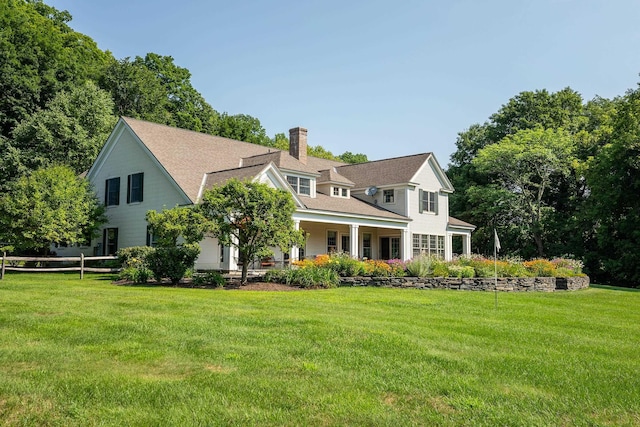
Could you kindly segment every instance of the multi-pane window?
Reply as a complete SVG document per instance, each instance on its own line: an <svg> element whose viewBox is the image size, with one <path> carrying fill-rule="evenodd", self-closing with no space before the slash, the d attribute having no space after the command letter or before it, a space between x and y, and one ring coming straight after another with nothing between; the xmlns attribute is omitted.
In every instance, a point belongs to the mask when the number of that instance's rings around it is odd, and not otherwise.
<svg viewBox="0 0 640 427"><path fill-rule="evenodd" d="M445 245L444 236L436 235L429 235L413 234L412 238L413 246L413 256L415 257L423 254L434 255L444 259L445 253Z"/></svg>
<svg viewBox="0 0 640 427"><path fill-rule="evenodd" d="M311 179L307 178L292 176L287 176L287 180L293 189L297 194L310 195L311 193Z"/></svg>
<svg viewBox="0 0 640 427"><path fill-rule="evenodd" d="M344 198L348 197L348 189L343 187L332 187L332 192L333 196L338 197L344 197Z"/></svg>
<svg viewBox="0 0 640 427"><path fill-rule="evenodd" d="M394 190L392 189L390 190L384 190L383 193L383 199L384 203L389 204L391 204L395 202L394 199Z"/></svg>
<svg viewBox="0 0 640 427"><path fill-rule="evenodd" d="M112 178L106 180L105 197L105 205L110 206L119 205L120 185L120 177Z"/></svg>
<svg viewBox="0 0 640 427"><path fill-rule="evenodd" d="M363 233L362 250L362 254L363 258L371 259L372 255L372 246L371 248L372 237L371 233Z"/></svg>
<svg viewBox="0 0 640 427"><path fill-rule="evenodd" d="M103 234L103 241L104 255L115 255L117 251L118 247L118 228L105 228Z"/></svg>
<svg viewBox="0 0 640 427"><path fill-rule="evenodd" d="M134 203L143 201L143 187L144 173L137 173L128 176L127 203Z"/></svg>
<svg viewBox="0 0 640 427"><path fill-rule="evenodd" d="M330 230L328 231L327 232L327 253L337 252L337 231Z"/></svg>
<svg viewBox="0 0 640 427"><path fill-rule="evenodd" d="M430 212L437 213L437 194L434 192L420 190L420 212Z"/></svg>

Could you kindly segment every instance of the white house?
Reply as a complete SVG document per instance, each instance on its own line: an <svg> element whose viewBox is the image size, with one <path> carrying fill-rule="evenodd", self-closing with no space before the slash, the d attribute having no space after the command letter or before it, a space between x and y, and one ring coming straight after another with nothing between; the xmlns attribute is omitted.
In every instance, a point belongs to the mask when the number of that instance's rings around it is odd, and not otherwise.
<svg viewBox="0 0 640 427"><path fill-rule="evenodd" d="M463 253L469 255L471 236L474 226L449 216L448 196L454 189L433 154L429 153L393 158L353 165L306 156L307 130L302 128L290 129L290 152L128 118L121 118L86 176L107 208L108 223L104 225L101 237L92 241L92 246L82 250L98 254L114 254L119 248L153 244L153 237L148 233L145 215L147 211L198 203L204 190L233 178L257 180L292 192L297 208L293 217L295 224L309 236L304 247L293 249L290 254L275 253L275 260L296 259L337 251L346 252L360 258L387 259L408 259L422 252L435 254L451 260L454 238L461 239ZM231 247L221 247L214 238L205 238L196 268L205 269L233 270L237 268L237 255ZM58 253L64 256L66 248L58 248Z"/></svg>

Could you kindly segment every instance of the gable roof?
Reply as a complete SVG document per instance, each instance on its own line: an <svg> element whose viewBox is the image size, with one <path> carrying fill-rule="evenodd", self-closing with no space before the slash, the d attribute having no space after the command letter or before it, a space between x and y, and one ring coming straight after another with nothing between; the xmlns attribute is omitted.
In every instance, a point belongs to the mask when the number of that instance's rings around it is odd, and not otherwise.
<svg viewBox="0 0 640 427"><path fill-rule="evenodd" d="M331 167L333 168L322 170L320 172L320 176L317 180L319 184L321 183L325 184L330 183L342 184L348 186L353 186L354 182L345 177L341 175L337 172L335 167Z"/></svg>
<svg viewBox="0 0 640 427"><path fill-rule="evenodd" d="M234 169L241 167L242 159L258 156L265 156L260 163L264 165L273 160L269 156L278 157L283 169L296 170L306 173L313 173L317 174L319 170L343 164L343 163L310 157L307 158L307 165L304 165L285 151L259 145L177 128L130 118L120 118L147 148L192 202L196 202L202 181L204 173Z"/></svg>
<svg viewBox="0 0 640 427"><path fill-rule="evenodd" d="M378 186L409 183L417 172L431 155L431 153L424 153L413 155L400 157L342 166L336 168L339 174L354 182L356 188L363 188L371 186Z"/></svg>
<svg viewBox="0 0 640 427"><path fill-rule="evenodd" d="M418 154L349 165L344 165L336 168L338 173L346 177L355 183L355 188L364 188L372 186L387 186L403 184L415 183L416 176L426 164L430 165L441 183L443 191L452 192L453 186L442 169L432 153L422 153Z"/></svg>

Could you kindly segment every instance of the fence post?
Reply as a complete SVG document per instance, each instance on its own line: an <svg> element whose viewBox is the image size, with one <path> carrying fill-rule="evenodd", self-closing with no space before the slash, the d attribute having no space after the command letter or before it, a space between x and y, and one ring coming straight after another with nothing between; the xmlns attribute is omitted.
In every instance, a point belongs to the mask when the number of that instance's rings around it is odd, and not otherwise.
<svg viewBox="0 0 640 427"><path fill-rule="evenodd" d="M82 252L80 255L80 264L81 262L80 269L80 279L82 280L84 276L84 255Z"/></svg>
<svg viewBox="0 0 640 427"><path fill-rule="evenodd" d="M4 279L5 271L5 265L6 251L3 251L3 254L1 263L1 267L0 280Z"/></svg>

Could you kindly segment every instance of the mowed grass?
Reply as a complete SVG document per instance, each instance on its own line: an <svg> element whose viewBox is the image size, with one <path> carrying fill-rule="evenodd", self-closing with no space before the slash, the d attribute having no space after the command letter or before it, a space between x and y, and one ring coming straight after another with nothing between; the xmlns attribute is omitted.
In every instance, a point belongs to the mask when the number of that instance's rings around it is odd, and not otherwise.
<svg viewBox="0 0 640 427"><path fill-rule="evenodd" d="M493 293L362 288L285 292L232 291L143 286L115 286L106 278L93 275L80 282L76 275L8 274L0 284L0 425L81 426L300 425L528 425L640 425L640 292L601 288L559 293L500 293L496 310Z"/></svg>

